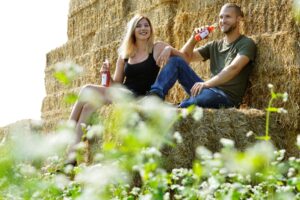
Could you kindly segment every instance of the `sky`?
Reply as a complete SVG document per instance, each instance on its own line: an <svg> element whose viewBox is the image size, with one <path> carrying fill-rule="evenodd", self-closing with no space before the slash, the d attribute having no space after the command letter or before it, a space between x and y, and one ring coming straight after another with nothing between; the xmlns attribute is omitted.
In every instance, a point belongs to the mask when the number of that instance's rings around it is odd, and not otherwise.
<svg viewBox="0 0 300 200"><path fill-rule="evenodd" d="M69 6L69 0L13 0L1 1L0 12L0 93L0 127L25 119L30 119L39 120L41 116L42 99L46 96L44 82L44 72L46 65L46 54L52 50L63 45L67 40L67 21Z"/></svg>

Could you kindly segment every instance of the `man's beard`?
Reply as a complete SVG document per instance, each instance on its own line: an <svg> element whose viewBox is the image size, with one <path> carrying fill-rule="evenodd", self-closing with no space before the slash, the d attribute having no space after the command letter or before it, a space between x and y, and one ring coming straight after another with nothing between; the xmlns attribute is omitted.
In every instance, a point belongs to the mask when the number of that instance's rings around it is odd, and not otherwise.
<svg viewBox="0 0 300 200"><path fill-rule="evenodd" d="M232 32L234 31L232 30L235 30L237 26L236 23L232 25L226 30L221 31L226 34L228 34Z"/></svg>

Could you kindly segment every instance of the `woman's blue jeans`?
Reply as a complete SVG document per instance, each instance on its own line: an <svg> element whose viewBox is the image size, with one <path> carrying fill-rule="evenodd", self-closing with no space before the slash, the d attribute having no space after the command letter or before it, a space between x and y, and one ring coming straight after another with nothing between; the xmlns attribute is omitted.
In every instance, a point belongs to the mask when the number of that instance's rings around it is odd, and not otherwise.
<svg viewBox="0 0 300 200"><path fill-rule="evenodd" d="M168 62L161 70L155 82L151 87L150 92L159 95L163 100L165 96L175 83L178 80L186 92L191 95L190 91L193 85L197 82L203 82L203 80L199 77L197 75L181 57L170 57ZM184 108L194 104L206 108L223 108L234 107L233 103L223 91L217 88L210 88L206 89L203 89L200 94L194 97L190 97L182 101L179 106L180 107Z"/></svg>

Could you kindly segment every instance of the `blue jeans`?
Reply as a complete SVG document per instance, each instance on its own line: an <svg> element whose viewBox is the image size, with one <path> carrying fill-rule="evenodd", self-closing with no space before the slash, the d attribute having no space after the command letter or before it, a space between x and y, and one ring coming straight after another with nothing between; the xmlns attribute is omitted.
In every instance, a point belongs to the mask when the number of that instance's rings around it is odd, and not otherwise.
<svg viewBox="0 0 300 200"><path fill-rule="evenodd" d="M155 82L151 87L150 92L155 93L163 99L168 92L175 83L178 80L186 92L191 95L190 91L193 86L196 82L203 82L203 80L197 76L197 75L181 57L171 57L165 66L161 70ZM221 90L215 87L213 88L203 89L200 94L194 97L190 97L182 101L179 106L180 107L184 108L194 104L206 108L221 108L234 107L234 105L227 95Z"/></svg>

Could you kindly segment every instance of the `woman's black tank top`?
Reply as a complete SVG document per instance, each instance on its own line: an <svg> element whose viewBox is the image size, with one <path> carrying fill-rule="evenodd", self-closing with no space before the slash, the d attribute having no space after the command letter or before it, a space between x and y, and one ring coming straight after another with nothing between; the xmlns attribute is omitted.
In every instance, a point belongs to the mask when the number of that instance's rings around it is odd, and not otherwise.
<svg viewBox="0 0 300 200"><path fill-rule="evenodd" d="M156 62L153 57L153 53L150 53L147 59L146 60L139 63L134 64L130 64L128 63L128 59L125 59L125 78L124 85L130 90L137 96L141 96L146 94L150 89L151 85L155 82L157 76L160 69L156 64Z"/></svg>

